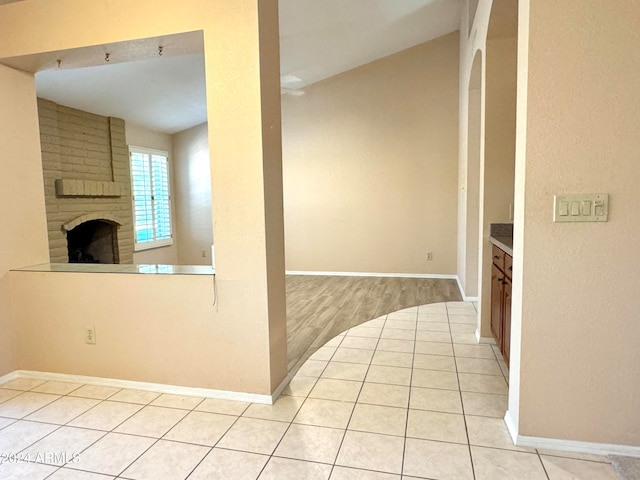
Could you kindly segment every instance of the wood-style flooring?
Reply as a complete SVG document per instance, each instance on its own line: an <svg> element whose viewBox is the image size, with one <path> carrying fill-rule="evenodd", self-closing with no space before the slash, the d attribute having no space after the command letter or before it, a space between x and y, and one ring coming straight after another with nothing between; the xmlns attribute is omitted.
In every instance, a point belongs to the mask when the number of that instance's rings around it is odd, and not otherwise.
<svg viewBox="0 0 640 480"><path fill-rule="evenodd" d="M335 336L352 327L391 312L410 307L430 303L461 300L461 296L455 280L437 279L366 277L310 276L288 275L286 279L287 305L288 365L289 371L295 370L321 346Z"/></svg>

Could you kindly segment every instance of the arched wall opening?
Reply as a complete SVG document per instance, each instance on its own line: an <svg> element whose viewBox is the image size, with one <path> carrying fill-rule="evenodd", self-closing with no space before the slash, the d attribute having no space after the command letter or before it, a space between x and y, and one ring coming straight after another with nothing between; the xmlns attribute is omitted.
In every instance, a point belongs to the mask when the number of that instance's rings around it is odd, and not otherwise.
<svg viewBox="0 0 640 480"><path fill-rule="evenodd" d="M478 267L479 325L478 337L486 341L493 337L491 329L492 299L492 246L489 240L492 224L512 229L513 215L515 164L517 67L517 21L518 9L517 2L500 0L493 0L486 43L485 58L484 148L481 160L480 185L480 206L478 256L480 260Z"/></svg>
<svg viewBox="0 0 640 480"><path fill-rule="evenodd" d="M466 221L465 230L464 289L466 297L476 297L478 293L478 253L480 206L480 182L481 162L483 146L482 129L482 80L483 60L482 51L477 51L475 55L469 81L468 98L468 141L466 169Z"/></svg>

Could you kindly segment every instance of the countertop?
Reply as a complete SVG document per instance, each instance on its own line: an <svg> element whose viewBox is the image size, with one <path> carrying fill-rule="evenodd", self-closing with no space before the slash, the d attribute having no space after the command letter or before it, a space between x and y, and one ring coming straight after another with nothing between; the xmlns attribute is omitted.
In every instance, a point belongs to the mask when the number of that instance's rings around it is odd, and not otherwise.
<svg viewBox="0 0 640 480"><path fill-rule="evenodd" d="M494 245L501 249L511 256L513 256L513 237L509 236L490 236L489 241Z"/></svg>
<svg viewBox="0 0 640 480"><path fill-rule="evenodd" d="M14 271L47 272L88 273L109 273L132 274L150 274L173 275L214 275L215 271L211 266L193 265L144 265L122 264L105 264L53 263L13 269Z"/></svg>
<svg viewBox="0 0 640 480"><path fill-rule="evenodd" d="M513 223L492 223L490 226L490 234L489 239L491 243L504 251L511 256L513 256Z"/></svg>

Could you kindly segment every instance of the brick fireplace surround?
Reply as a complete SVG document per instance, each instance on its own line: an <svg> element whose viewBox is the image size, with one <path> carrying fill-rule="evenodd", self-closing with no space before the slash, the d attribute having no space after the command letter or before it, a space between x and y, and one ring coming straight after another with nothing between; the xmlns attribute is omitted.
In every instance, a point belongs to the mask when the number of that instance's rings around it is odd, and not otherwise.
<svg viewBox="0 0 640 480"><path fill-rule="evenodd" d="M101 116L59 105L48 100L38 98L38 107L50 255L50 263L65 263L69 261L67 246L67 232L87 221L102 220L115 226L114 254L120 263L133 263L133 228L129 162L125 134L125 122L120 119Z"/></svg>

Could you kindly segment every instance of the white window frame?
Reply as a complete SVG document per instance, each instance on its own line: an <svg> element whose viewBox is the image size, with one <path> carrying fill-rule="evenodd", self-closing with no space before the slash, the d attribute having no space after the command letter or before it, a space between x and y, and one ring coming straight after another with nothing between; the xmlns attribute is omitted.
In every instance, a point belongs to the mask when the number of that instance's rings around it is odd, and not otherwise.
<svg viewBox="0 0 640 480"><path fill-rule="evenodd" d="M169 222L170 238L157 240L157 239L142 242L138 242L136 227L136 209L134 193L134 179L133 172L131 172L131 198L132 206L134 251L140 251L173 245L174 241L173 230L172 205L171 186L171 172L169 155L167 151L157 150L129 145L129 168L132 169L132 154L135 153L152 156L161 156L166 158L167 164L167 186L169 217ZM156 236L155 213L154 202L156 201L152 198L151 214L153 219L153 231L154 237ZM150 167L148 175L152 176L152 171ZM152 180L150 177L150 182L152 185Z"/></svg>

